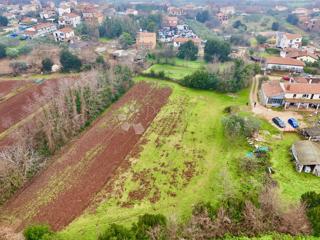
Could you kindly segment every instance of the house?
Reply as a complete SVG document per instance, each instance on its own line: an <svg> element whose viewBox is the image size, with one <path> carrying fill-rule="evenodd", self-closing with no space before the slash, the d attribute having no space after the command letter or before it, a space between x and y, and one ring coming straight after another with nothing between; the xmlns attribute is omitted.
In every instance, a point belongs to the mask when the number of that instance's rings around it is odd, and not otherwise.
<svg viewBox="0 0 320 240"><path fill-rule="evenodd" d="M183 16L185 13L183 8L172 7L168 7L167 12L169 15L176 16Z"/></svg>
<svg viewBox="0 0 320 240"><path fill-rule="evenodd" d="M277 107L284 106L284 109L307 110L313 110L318 111L320 104L320 86L319 82L314 81L314 83L312 79L297 78L287 83L285 83L278 81L272 81L263 83L259 92L260 101L264 105L270 107Z"/></svg>
<svg viewBox="0 0 320 240"><path fill-rule="evenodd" d="M104 16L95 8L90 6L91 7L85 7L82 12L82 17L83 15L84 20L89 22L94 23L102 24L103 20L104 20Z"/></svg>
<svg viewBox="0 0 320 240"><path fill-rule="evenodd" d="M64 16L62 15L67 14L71 13L71 9L70 6L64 5L65 4L61 5L60 5L58 9L58 12L59 16Z"/></svg>
<svg viewBox="0 0 320 240"><path fill-rule="evenodd" d="M304 27L306 30L311 32L312 31L320 31L320 18L311 18L313 19L308 19L308 20L304 22Z"/></svg>
<svg viewBox="0 0 320 240"><path fill-rule="evenodd" d="M275 81L269 81L265 83L262 84L261 89L259 93L260 100L263 105L269 107L278 107L283 106L284 102L284 90L280 84L280 81Z"/></svg>
<svg viewBox="0 0 320 240"><path fill-rule="evenodd" d="M276 36L276 46L283 49L286 48L295 48L297 49L301 47L302 45L302 35L298 34L294 34L288 33L278 32Z"/></svg>
<svg viewBox="0 0 320 240"><path fill-rule="evenodd" d="M42 37L47 36L50 34L51 34L57 30L57 26L55 24L51 23L41 23L27 29L24 33L26 35L30 37L31 38L38 37Z"/></svg>
<svg viewBox="0 0 320 240"><path fill-rule="evenodd" d="M303 69L305 65L305 63L299 60L291 58L285 57L269 57L267 58L266 59L266 69L269 70L287 71L294 72L299 72L297 73L303 72Z"/></svg>
<svg viewBox="0 0 320 240"><path fill-rule="evenodd" d="M218 12L216 15L217 18L221 24L226 23L228 21L229 17L229 16L221 12Z"/></svg>
<svg viewBox="0 0 320 240"><path fill-rule="evenodd" d="M310 141L320 141L320 128L318 127L311 127L309 128L305 128L301 130L301 134L307 139Z"/></svg>
<svg viewBox="0 0 320 240"><path fill-rule="evenodd" d="M198 48L201 46L201 39L199 38L192 38L178 37L173 40L173 43L174 47L178 48L183 44L191 40Z"/></svg>
<svg viewBox="0 0 320 240"><path fill-rule="evenodd" d="M307 51L295 51L287 54L286 57L293 58L301 61L307 63L313 63L317 62L319 58L320 57L315 54Z"/></svg>
<svg viewBox="0 0 320 240"><path fill-rule="evenodd" d="M45 20L48 19L55 18L57 14L54 8L44 8L46 9L42 9L44 10L40 12L40 17Z"/></svg>
<svg viewBox="0 0 320 240"><path fill-rule="evenodd" d="M68 14L65 14L59 18L59 26L71 26L75 28L76 27L81 23L81 17L78 15L72 12Z"/></svg>
<svg viewBox="0 0 320 240"><path fill-rule="evenodd" d="M136 46L137 48L142 50L144 49L151 50L156 48L156 33L152 32L139 32L137 35L136 42Z"/></svg>
<svg viewBox="0 0 320 240"><path fill-rule="evenodd" d="M165 27L176 28L178 24L178 18L176 17L168 16L166 17L165 17L164 21L164 25Z"/></svg>
<svg viewBox="0 0 320 240"><path fill-rule="evenodd" d="M289 10L288 9L288 7L281 5L276 5L275 8L276 11L280 11L281 12Z"/></svg>
<svg viewBox="0 0 320 240"><path fill-rule="evenodd" d="M293 13L291 14L302 15L308 15L309 14L309 10L305 8L297 8L291 12Z"/></svg>
<svg viewBox="0 0 320 240"><path fill-rule="evenodd" d="M56 31L53 33L55 40L55 41L59 42L63 42L72 43L75 36L74 30L70 28L66 27L61 29L60 29Z"/></svg>
<svg viewBox="0 0 320 240"><path fill-rule="evenodd" d="M134 9L127 9L125 13L125 15L130 15L137 16L138 15L138 11Z"/></svg>
<svg viewBox="0 0 320 240"><path fill-rule="evenodd" d="M224 14L225 15L234 15L235 13L235 7L233 6L225 6L227 7L222 7L220 8L220 12Z"/></svg>
<svg viewBox="0 0 320 240"><path fill-rule="evenodd" d="M293 144L291 150L295 161L296 169L299 173L303 172L307 173L311 173L317 176L320 176L320 148L319 144L311 141L305 140L303 141L299 141Z"/></svg>

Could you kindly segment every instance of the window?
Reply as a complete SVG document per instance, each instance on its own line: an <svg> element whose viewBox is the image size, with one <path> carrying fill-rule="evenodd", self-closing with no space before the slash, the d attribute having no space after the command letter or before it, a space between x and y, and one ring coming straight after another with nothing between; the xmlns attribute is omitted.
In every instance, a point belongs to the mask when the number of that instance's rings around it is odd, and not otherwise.
<svg viewBox="0 0 320 240"><path fill-rule="evenodd" d="M308 94L304 94L303 93L302 98L308 98L310 96Z"/></svg>
<svg viewBox="0 0 320 240"><path fill-rule="evenodd" d="M296 94L293 94L293 98L296 98Z"/></svg>

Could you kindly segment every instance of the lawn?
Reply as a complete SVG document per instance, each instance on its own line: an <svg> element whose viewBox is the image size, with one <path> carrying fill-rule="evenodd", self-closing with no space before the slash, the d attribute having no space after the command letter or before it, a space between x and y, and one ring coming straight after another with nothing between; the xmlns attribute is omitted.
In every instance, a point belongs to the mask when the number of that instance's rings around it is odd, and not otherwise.
<svg viewBox="0 0 320 240"><path fill-rule="evenodd" d="M164 71L166 77L173 78L171 79L179 80L185 77L186 76L191 74L197 70L204 66L204 62L200 61L187 61L179 59L175 59L175 65L165 64L156 64L152 65L149 69L144 72L149 74L152 70L156 73L160 73L158 72Z"/></svg>
<svg viewBox="0 0 320 240"><path fill-rule="evenodd" d="M99 42L102 43L107 43L111 41L112 39L105 37L101 37L100 39L99 37Z"/></svg>
<svg viewBox="0 0 320 240"><path fill-rule="evenodd" d="M275 171L274 178L279 183L281 192L283 196L287 201L291 202L295 202L299 201L301 195L308 191L313 191L320 192L320 178L315 176L311 174L300 173L296 172L290 151L291 145L296 141L300 140L298 135L294 134L286 134L283 136L283 140L273 141L272 147L274 150L272 154L272 163Z"/></svg>
<svg viewBox="0 0 320 240"><path fill-rule="evenodd" d="M258 179L240 176L237 169L237 159L244 156L249 149L245 141L230 141L225 138L221 121L224 108L231 105L239 105L245 107L248 97L248 89L244 90L238 94L230 96L207 91L194 90L182 87L177 84L156 80L147 80L159 85L171 87L173 91L168 103L159 113L143 137L144 146L140 154L129 159L131 166L128 170L121 172L112 186L112 192L100 192L100 197L104 200L98 204L97 209L93 212L88 211L72 223L60 234L63 239L80 239L93 240L111 223L131 224L140 215L146 213L162 213L169 217L176 217L182 221L188 219L194 204L200 201L208 201L215 205L224 198L226 194L238 195L245 188L258 188L260 184ZM145 78L138 77L137 81L145 80ZM132 198L133 194L138 199Z"/></svg>
<svg viewBox="0 0 320 240"><path fill-rule="evenodd" d="M199 22L195 20L188 19L187 21L186 19L186 24L190 26L190 27L196 35L203 39L204 40L213 39L218 37L217 34L207 27L202 23Z"/></svg>

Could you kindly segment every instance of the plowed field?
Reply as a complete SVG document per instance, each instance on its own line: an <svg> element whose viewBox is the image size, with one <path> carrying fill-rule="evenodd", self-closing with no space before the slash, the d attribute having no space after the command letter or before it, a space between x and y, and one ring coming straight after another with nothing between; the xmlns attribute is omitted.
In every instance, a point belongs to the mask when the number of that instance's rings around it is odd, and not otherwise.
<svg viewBox="0 0 320 240"><path fill-rule="evenodd" d="M134 153L138 147L139 140L166 102L171 93L171 88L161 88L145 83L138 83L105 113L93 126L78 139L64 149L60 156L53 160L51 165L13 197L2 210L2 218L10 220L12 224L21 229L28 224L36 222L48 223L56 230L62 229L78 216L88 207L95 196L106 184L113 175L118 167L126 160L127 156Z"/></svg>

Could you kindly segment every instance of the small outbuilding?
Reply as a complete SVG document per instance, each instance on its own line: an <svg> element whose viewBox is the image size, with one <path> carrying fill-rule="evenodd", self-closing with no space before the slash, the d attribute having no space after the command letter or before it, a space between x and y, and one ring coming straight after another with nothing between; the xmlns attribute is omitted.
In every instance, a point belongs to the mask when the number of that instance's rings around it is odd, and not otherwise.
<svg viewBox="0 0 320 240"><path fill-rule="evenodd" d="M295 162L296 166L296 170L299 172L311 173L317 176L320 176L320 145L317 143L311 141L305 140L303 141L299 141L293 144L292 147L292 152Z"/></svg>
<svg viewBox="0 0 320 240"><path fill-rule="evenodd" d="M309 128L305 128L301 130L302 135L307 139L311 141L320 141L320 128L318 127L311 127Z"/></svg>

